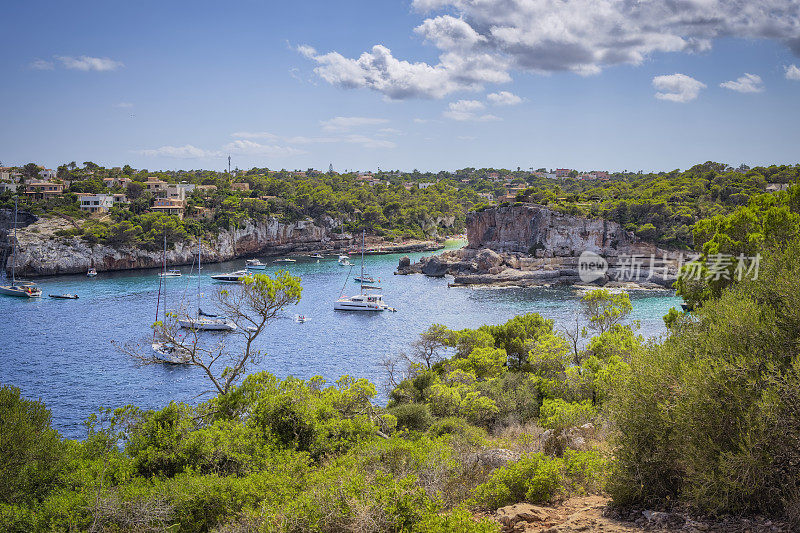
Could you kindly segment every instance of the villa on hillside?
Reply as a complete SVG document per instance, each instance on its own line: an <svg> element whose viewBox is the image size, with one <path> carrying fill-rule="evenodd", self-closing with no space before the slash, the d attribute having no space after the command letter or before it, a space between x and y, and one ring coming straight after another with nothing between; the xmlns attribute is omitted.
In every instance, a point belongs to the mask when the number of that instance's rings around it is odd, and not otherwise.
<svg viewBox="0 0 800 533"><path fill-rule="evenodd" d="M79 206L82 211L92 214L108 212L114 204L114 195L104 194L92 194L82 193L78 195L79 197Z"/></svg>
<svg viewBox="0 0 800 533"><path fill-rule="evenodd" d="M36 180L26 184L26 189L25 194L34 200L49 200L63 194L64 185L60 183L56 183L48 181L40 181Z"/></svg>
<svg viewBox="0 0 800 533"><path fill-rule="evenodd" d="M125 187L132 181L131 179L123 176L121 177L108 177L103 179L105 186L109 188L118 186Z"/></svg>
<svg viewBox="0 0 800 533"><path fill-rule="evenodd" d="M146 182L143 184L147 191L153 194L158 197L164 196L166 194L168 183L162 180L155 176L149 176Z"/></svg>
<svg viewBox="0 0 800 533"><path fill-rule="evenodd" d="M184 216L185 208L185 202L182 200L167 198L158 198L150 209L154 212L158 212L171 215L177 215L181 220Z"/></svg>

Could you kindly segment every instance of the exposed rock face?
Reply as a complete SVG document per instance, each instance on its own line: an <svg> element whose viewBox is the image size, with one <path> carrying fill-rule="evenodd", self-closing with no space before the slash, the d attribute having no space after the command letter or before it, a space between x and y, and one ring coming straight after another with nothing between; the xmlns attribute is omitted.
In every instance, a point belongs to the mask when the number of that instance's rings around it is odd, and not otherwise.
<svg viewBox="0 0 800 533"><path fill-rule="evenodd" d="M133 247L116 247L98 244L92 245L79 237L58 237L53 235L57 230L74 228L72 224L62 219L45 219L18 232L19 245L17 251L16 272L24 276L39 276L60 274L85 273L90 266L100 271L146 268L156 268L162 265L162 250L149 251ZM256 223L249 222L244 226L234 230L221 231L215 239L203 243L203 260L210 262L226 261L234 258L256 254L274 255L297 251L305 251L342 248L348 245L352 238L350 234L338 233L335 221L325 221L326 225L319 226L310 221L303 221L287 224L274 219ZM191 264L197 259L197 241L177 243L167 251L167 265ZM6 266L10 270L11 264L10 257Z"/></svg>
<svg viewBox="0 0 800 533"><path fill-rule="evenodd" d="M423 258L416 264L399 264L397 274L423 273L429 276L441 277L447 274L454 276L453 285L532 286L589 283L581 280L579 258L583 252L593 252L608 267L590 282L601 285L611 284L624 288L662 288L671 286L676 269L676 260L679 252L664 250L641 240L614 222L562 214L543 206L533 205L490 208L467 216L468 247L448 252L437 257ZM638 258L639 266L634 268L631 258Z"/></svg>
<svg viewBox="0 0 800 533"><path fill-rule="evenodd" d="M567 257L577 255L587 250L604 256L615 256L621 254L649 255L658 251L656 246L642 241L621 227L618 223L601 219L592 219L559 213L543 206L533 205L488 208L480 212L468 213L467 226L468 247L474 249L488 248L497 252L524 253L540 257Z"/></svg>

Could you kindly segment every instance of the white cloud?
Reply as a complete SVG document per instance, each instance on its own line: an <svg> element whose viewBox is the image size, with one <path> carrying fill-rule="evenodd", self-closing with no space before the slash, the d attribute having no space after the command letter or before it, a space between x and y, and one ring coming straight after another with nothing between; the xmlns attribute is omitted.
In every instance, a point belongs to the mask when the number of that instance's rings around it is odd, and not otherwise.
<svg viewBox="0 0 800 533"><path fill-rule="evenodd" d="M121 102L114 104L113 107L118 108L132 108L133 106L133 104L129 102Z"/></svg>
<svg viewBox="0 0 800 533"><path fill-rule="evenodd" d="M764 85L760 76L748 73L747 73L735 80L727 81L720 84L720 87L743 93L756 93L764 91Z"/></svg>
<svg viewBox="0 0 800 533"><path fill-rule="evenodd" d="M480 89L484 84L508 82L512 71L545 72L569 71L584 75L596 74L610 66L624 64L638 65L657 52L695 52L709 50L716 39L727 38L767 39L781 42L800 57L800 3L795 0L768 0L764 2L745 2L741 0L678 0L656 1L608 0L413 0L412 4L417 11L431 14L413 31L439 51L438 62L427 63L395 58L386 46L377 44L356 58L348 58L337 52L320 53L308 46L298 47L299 52L316 63L315 72L329 83L347 88L369 88L393 99L417 97L441 98L456 91Z"/></svg>
<svg viewBox="0 0 800 533"><path fill-rule="evenodd" d="M706 85L695 79L683 74L675 73L677 74L657 76L653 78L652 83L653 87L659 91L655 95L656 98L669 101L683 103L696 99L701 89L706 88Z"/></svg>
<svg viewBox="0 0 800 533"><path fill-rule="evenodd" d="M462 112L470 112L482 109L486 106L482 102L475 100L465 100L463 99L449 104L449 108L451 111Z"/></svg>
<svg viewBox="0 0 800 533"><path fill-rule="evenodd" d="M36 70L54 70L54 62L48 61L41 59L36 59L29 64L29 68Z"/></svg>
<svg viewBox="0 0 800 533"><path fill-rule="evenodd" d="M482 102L475 100L466 100L462 99L455 102L450 103L447 110L443 112L443 116L450 119L460 121L477 121L484 122L500 120L500 118L490 114L479 115L475 113L485 108L485 106Z"/></svg>
<svg viewBox="0 0 800 533"><path fill-rule="evenodd" d="M346 131L355 128L389 123L389 120L381 118L359 117L348 117L338 116L331 119L319 122L325 131Z"/></svg>
<svg viewBox="0 0 800 533"><path fill-rule="evenodd" d="M268 132L251 132L241 131L232 133L231 136L235 138L248 139L267 139L274 140L278 138L278 136Z"/></svg>
<svg viewBox="0 0 800 533"><path fill-rule="evenodd" d="M800 68L793 64L792 65L785 67L785 75L786 79L800 81Z"/></svg>
<svg viewBox="0 0 800 533"><path fill-rule="evenodd" d="M429 119L415 118L414 117L413 122L418 124L422 124L430 122L430 120Z"/></svg>
<svg viewBox="0 0 800 533"><path fill-rule="evenodd" d="M223 151L237 154L250 155L259 155L273 157L284 157L303 154L308 152L292 147L273 145L266 145L245 139L240 139L223 145Z"/></svg>
<svg viewBox="0 0 800 533"><path fill-rule="evenodd" d="M71 56L54 56L65 68L84 71L112 71L124 66L122 62L116 61L109 58L101 58L86 56L73 57Z"/></svg>
<svg viewBox="0 0 800 533"><path fill-rule="evenodd" d="M488 94L486 99L490 102L495 105L516 105L522 102L522 98L510 92L506 91L500 91L500 92Z"/></svg>
<svg viewBox="0 0 800 533"><path fill-rule="evenodd" d="M172 146L168 145L153 149L140 150L139 153L149 157L158 157L160 156L181 159L202 159L220 156L221 152L208 151L201 149L189 144L182 146Z"/></svg>

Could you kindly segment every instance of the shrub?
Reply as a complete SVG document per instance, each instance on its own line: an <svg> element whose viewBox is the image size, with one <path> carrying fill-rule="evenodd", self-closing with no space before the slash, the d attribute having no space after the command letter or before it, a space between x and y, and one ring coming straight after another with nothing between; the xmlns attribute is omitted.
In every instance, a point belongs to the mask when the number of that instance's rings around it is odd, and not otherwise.
<svg viewBox="0 0 800 533"><path fill-rule="evenodd" d="M433 417L428 406L424 404L403 404L389 409L389 413L397 418L397 427L412 430L425 431L430 427L433 422Z"/></svg>
<svg viewBox="0 0 800 533"><path fill-rule="evenodd" d="M495 470L488 481L478 486L474 492L476 503L483 508L494 509L525 500L531 503L541 503L551 500L559 491L563 483L563 478L561 472L561 460L548 457L540 453L534 453L526 456L516 462L510 463Z"/></svg>

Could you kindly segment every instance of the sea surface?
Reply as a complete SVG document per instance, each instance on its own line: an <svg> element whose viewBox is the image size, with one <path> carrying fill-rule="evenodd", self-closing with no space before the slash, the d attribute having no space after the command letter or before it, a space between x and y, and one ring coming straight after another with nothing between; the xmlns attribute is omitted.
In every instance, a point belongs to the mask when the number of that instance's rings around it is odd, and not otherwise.
<svg viewBox="0 0 800 533"><path fill-rule="evenodd" d="M102 273L94 278L78 275L37 279L44 296L38 300L0 296L1 329L0 348L0 383L17 386L26 397L42 399L53 414L53 426L69 438L85 438L84 420L100 407L116 407L131 404L144 408L159 408L171 401L193 402L210 387L200 369L163 365L141 366L111 343L149 345L155 316L159 281L157 269ZM483 324L498 324L522 313L535 312L554 320L557 327L567 326L576 316L580 294L572 288L474 288L448 288L447 279L433 279L421 275L393 276L401 254L365 257L365 271L382 282L384 300L398 312L369 313L335 312L332 305L344 287L347 294L358 292L358 284L346 279L350 268L338 265L336 255L319 260L298 257L296 263L270 263L267 273L282 267L302 278L302 300L269 325L256 342L266 355L254 371L267 370L282 379L290 375L305 379L319 374L331 382L344 374L373 381L381 391L386 377L381 361L388 356L408 350L415 337L433 323L440 323L452 329L475 328ZM642 335L653 337L666 333L661 316L681 302L671 291L634 291L632 319L640 321ZM198 293L196 268L186 266L181 277L167 280L167 306L171 310L183 303L193 307ZM225 285L213 282L208 275L244 268L244 259L232 262L204 265L200 282L204 311L214 310L207 296ZM79 300L55 300L49 294L77 293ZM305 323L297 322L297 315L309 317ZM413 261L427 254L408 254Z"/></svg>

